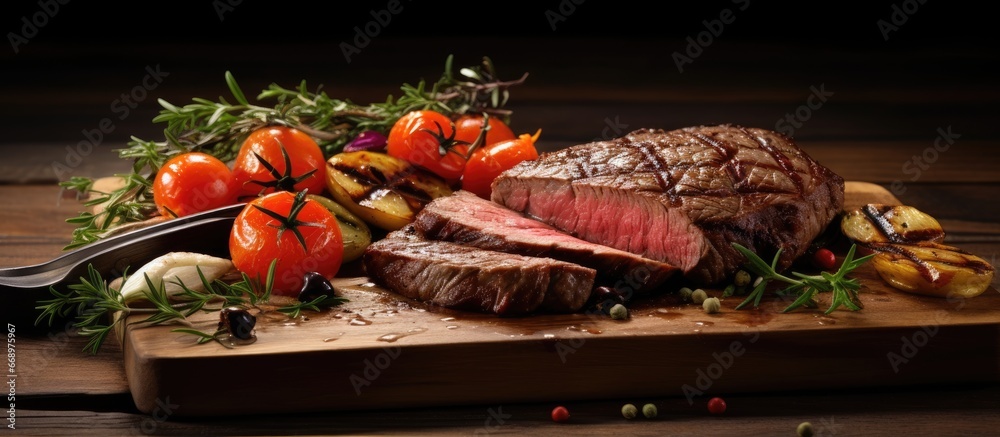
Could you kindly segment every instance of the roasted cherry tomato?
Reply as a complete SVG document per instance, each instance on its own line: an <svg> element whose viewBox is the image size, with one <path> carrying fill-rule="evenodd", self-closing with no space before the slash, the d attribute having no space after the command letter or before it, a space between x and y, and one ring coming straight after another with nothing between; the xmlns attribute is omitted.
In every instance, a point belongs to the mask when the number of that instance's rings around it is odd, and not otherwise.
<svg viewBox="0 0 1000 437"><path fill-rule="evenodd" d="M491 194L491 185L498 175L504 171L523 161L537 159L539 155L534 145L539 133L534 135L524 134L515 139L503 141L475 150L466 165L461 182L463 190L469 191L482 198L489 199Z"/></svg>
<svg viewBox="0 0 1000 437"><path fill-rule="evenodd" d="M272 294L295 297L301 291L306 273L315 272L328 279L334 278L342 263L344 248L340 228L333 213L321 204L306 197L305 193L276 192L253 199L235 219L229 242L230 255L234 265L238 270L262 281L266 278L271 263L276 260Z"/></svg>
<svg viewBox="0 0 1000 437"><path fill-rule="evenodd" d="M199 152L181 153L170 159L159 169L153 184L154 202L161 215L169 217L179 217L232 204L237 201L237 193L232 172L224 162L210 155Z"/></svg>
<svg viewBox="0 0 1000 437"><path fill-rule="evenodd" d="M239 195L253 197L278 191L301 191L306 189L313 194L322 194L326 184L326 164L323 152L314 139L300 130L283 126L268 126L253 131L242 144L235 161L233 171L234 177L241 190Z"/></svg>
<svg viewBox="0 0 1000 437"><path fill-rule="evenodd" d="M407 113L396 122L390 130L387 145L387 153L436 174L451 183L459 181L465 167L468 144L457 140L453 123L448 117L441 113L429 110L421 110Z"/></svg>
<svg viewBox="0 0 1000 437"><path fill-rule="evenodd" d="M469 144L473 144L479 135L484 126L484 122L485 118L481 115L477 115L467 114L460 117L455 122L455 139ZM488 117L489 129L485 135L485 139L482 145L487 146L501 141L512 140L516 138L516 136L508 125L501 120L495 117Z"/></svg>

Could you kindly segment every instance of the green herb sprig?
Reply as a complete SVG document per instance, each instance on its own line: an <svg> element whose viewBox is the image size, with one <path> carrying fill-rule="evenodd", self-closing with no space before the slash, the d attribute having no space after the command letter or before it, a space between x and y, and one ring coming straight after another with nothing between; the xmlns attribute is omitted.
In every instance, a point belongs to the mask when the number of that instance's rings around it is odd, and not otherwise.
<svg viewBox="0 0 1000 437"><path fill-rule="evenodd" d="M263 282L244 273L241 280L231 284L219 280L209 281L198 268L203 291L195 290L180 281L174 282L182 288L177 294L168 295L163 282L156 288L149 277L145 277L147 288L143 293L152 307L142 307L130 306L119 291L109 285L92 265L88 265L88 276L80 278L80 283L69 285L64 293L50 287L54 299L40 301L36 309L43 310L34 324L41 324L47 319L49 327L59 317L73 317L73 325L81 336L90 338L83 350L95 355L108 336L131 315L149 315L144 319L135 323L145 326L177 324L186 326L172 331L199 336L199 343L219 339L224 332L205 333L195 329L187 318L198 312L217 312L227 307L259 308L271 299L276 261L273 261ZM323 295L313 300L282 306L274 309L293 318L299 317L302 311L317 311L339 305L347 301L344 297Z"/></svg>
<svg viewBox="0 0 1000 437"><path fill-rule="evenodd" d="M870 259L873 255L855 259L856 246L852 245L839 269L834 273L822 272L818 275L807 275L797 272L790 272L791 277L784 275L775 270L782 250L778 250L770 264L745 247L734 242L732 246L747 258L746 268L752 273L762 278L743 302L735 308L738 310L752 303L753 307L758 307L765 290L772 280L790 284L776 293L783 296L794 296L795 300L781 312L786 313L802 307L817 308L816 294L822 292L832 292L832 301L824 313L828 315L842 306L854 311L861 310L863 306L858 295L860 285L857 279L846 277L852 272Z"/></svg>

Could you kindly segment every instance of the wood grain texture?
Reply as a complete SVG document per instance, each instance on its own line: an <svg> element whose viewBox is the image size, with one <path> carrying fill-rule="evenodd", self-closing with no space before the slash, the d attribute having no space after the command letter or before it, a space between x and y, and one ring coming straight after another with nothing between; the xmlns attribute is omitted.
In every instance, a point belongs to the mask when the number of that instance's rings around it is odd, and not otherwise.
<svg viewBox="0 0 1000 437"><path fill-rule="evenodd" d="M177 415L192 416L335 410L402 408L472 404L574 401L614 397L683 397L698 401L708 391L731 393L772 391L778 382L802 389L834 389L936 383L992 382L1000 378L1000 295L993 290L978 298L957 301L909 295L888 287L868 264L854 273L863 283L863 312L808 310L779 314L789 302L771 295L756 309L734 310L743 298L725 298L721 314L707 315L699 305L683 304L670 292L632 302L629 321L615 321L601 314L539 315L514 318L447 310L409 300L375 286L365 278L340 278L333 284L350 302L338 308L293 321L279 315L260 316L255 344L227 349L218 344L195 345L195 338L169 333L170 327L128 329L124 340L125 368L137 408L151 414L164 398L182 406ZM221 391L190 377L224 368L232 380L254 380L262 370L302 376L323 368L323 380L309 385L287 380L277 384L237 386ZM846 209L869 203L898 203L890 193L874 183L847 183ZM244 405L227 400L259 395L283 400L278 404ZM196 322L197 328L211 332L219 320L209 315ZM911 361L912 355L921 352L928 358ZM615 369L615 378L604 378L607 369ZM711 296L721 296L721 290L708 290ZM947 371L962 366L963 372Z"/></svg>

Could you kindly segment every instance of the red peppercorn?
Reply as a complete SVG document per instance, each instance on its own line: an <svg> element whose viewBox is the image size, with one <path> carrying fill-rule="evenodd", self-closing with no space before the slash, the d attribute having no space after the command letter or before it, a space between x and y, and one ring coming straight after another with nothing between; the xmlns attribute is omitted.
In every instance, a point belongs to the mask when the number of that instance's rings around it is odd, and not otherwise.
<svg viewBox="0 0 1000 437"><path fill-rule="evenodd" d="M552 410L551 415L553 421L558 422L568 422L570 415L567 409L563 406L557 406Z"/></svg>
<svg viewBox="0 0 1000 437"><path fill-rule="evenodd" d="M727 406L725 401L719 397L714 397L709 400L707 405L708 411L712 414L723 414L726 410Z"/></svg>
<svg viewBox="0 0 1000 437"><path fill-rule="evenodd" d="M833 252L828 249L824 248L820 248L814 253L813 257L813 261L816 266L824 270L833 270L836 266L836 257Z"/></svg>

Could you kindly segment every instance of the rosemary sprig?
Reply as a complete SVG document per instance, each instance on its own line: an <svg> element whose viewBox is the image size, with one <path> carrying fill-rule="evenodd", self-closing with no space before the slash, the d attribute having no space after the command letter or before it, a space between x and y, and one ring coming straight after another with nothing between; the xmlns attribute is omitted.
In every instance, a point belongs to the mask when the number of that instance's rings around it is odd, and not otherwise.
<svg viewBox="0 0 1000 437"><path fill-rule="evenodd" d="M43 310L34 323L38 325L47 319L49 327L59 317L74 317L73 326L79 329L78 334L89 338L84 350L95 355L108 336L132 314L149 314L147 318L137 323L147 326L170 324L180 324L186 326L173 331L200 336L199 344L218 338L221 332L205 333L193 328L187 317L199 312L217 312L227 307L236 306L259 309L270 300L276 265L276 260L271 263L266 279L262 281L243 274L242 280L231 284L218 280L211 282L198 270L204 291L197 291L178 281L181 291L174 295L167 295L164 282L158 287L154 287L149 277L145 277L147 288L144 293L147 300L152 304L152 308L128 306L118 289L112 288L92 265L88 265L88 276L80 278L80 283L67 286L68 290L64 294L51 286L50 292L55 298L48 300L40 301L36 309ZM300 317L302 311L320 311L346 302L347 298L325 295L309 302L301 302L280 307L275 310L294 318Z"/></svg>
<svg viewBox="0 0 1000 437"><path fill-rule="evenodd" d="M160 166L174 154L191 151L202 151L225 161L233 160L247 135L255 129L267 125L284 125L300 129L316 139L327 158L341 151L344 145L364 131L375 130L387 135L393 124L407 112L430 108L452 116L468 113L487 113L509 122L511 111L504 108L509 98L509 88L524 82L527 74L514 81L501 81L490 58L484 56L481 65L459 69L458 74L453 74L453 56L445 60L444 74L432 85L421 79L416 85L402 84L398 98L389 95L384 102L362 105L331 97L319 87L311 91L304 80L294 89L272 84L257 95L256 102L251 102L230 71L225 73L225 81L232 98L219 97L218 101L195 97L190 104L176 105L158 98L162 109L152 122L165 124L163 141L148 141L134 137L118 152L119 158L133 161L131 173L116 175L124 180L123 186L111 192L93 192L93 179L76 176L60 183L63 188L75 190L88 208L104 204L103 210L97 213L87 211L66 221L78 225L66 249L72 249L100 240L112 226L149 219L157 215L152 193L152 182Z"/></svg>
<svg viewBox="0 0 1000 437"><path fill-rule="evenodd" d="M732 246L747 258L746 268L752 273L762 278L743 302L735 308L739 310L752 302L753 307L757 307L770 281L784 282L789 285L776 293L785 296L795 296L795 300L781 312L789 312L804 306L814 308L819 306L815 298L816 294L822 292L832 292L832 299L829 307L823 314L829 314L842 306L856 312L863 307L858 295L861 286L857 280L846 276L870 259L873 255L855 259L856 246L852 245L838 271L834 273L823 272L819 275L807 275L797 272L790 272L791 278L780 273L775 269L782 250L775 254L773 261L769 264L747 248L735 242Z"/></svg>

